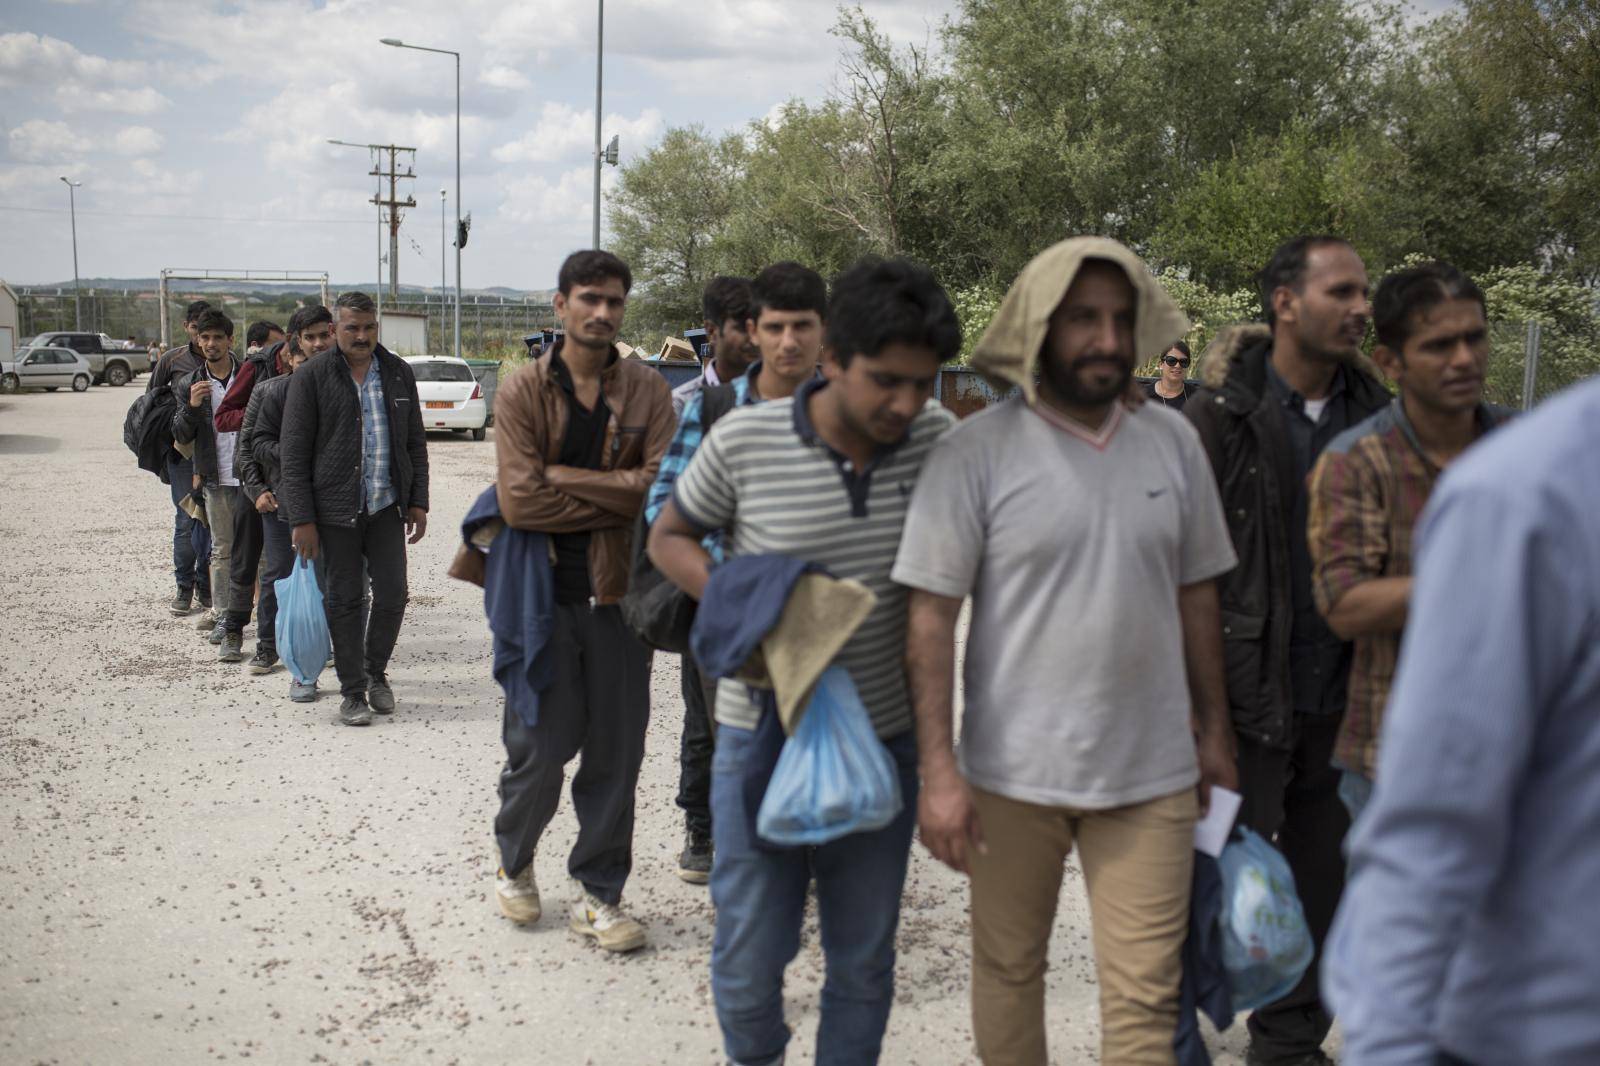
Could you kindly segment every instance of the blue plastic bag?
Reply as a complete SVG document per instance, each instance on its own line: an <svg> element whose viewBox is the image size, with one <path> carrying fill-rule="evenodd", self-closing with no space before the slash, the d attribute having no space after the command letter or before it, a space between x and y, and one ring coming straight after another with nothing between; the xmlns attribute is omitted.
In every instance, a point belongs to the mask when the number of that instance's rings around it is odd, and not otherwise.
<svg viewBox="0 0 1600 1066"><path fill-rule="evenodd" d="M1311 962L1314 948L1290 869L1283 855L1252 830L1240 827L1222 851L1219 862L1223 886L1223 900L1220 917L1222 953L1235 1012L1250 1011L1280 998L1297 985Z"/></svg>
<svg viewBox="0 0 1600 1066"><path fill-rule="evenodd" d="M903 807L895 762L875 735L868 714L846 669L833 665L824 672L794 734L785 741L756 817L758 835L775 844L793 846L822 844L852 833L880 829L893 820Z"/></svg>
<svg viewBox="0 0 1600 1066"><path fill-rule="evenodd" d="M275 631L278 652L292 676L303 684L314 683L325 667L331 651L331 642L322 595L311 564L303 558L298 558L290 576L276 580L274 584L278 608Z"/></svg>

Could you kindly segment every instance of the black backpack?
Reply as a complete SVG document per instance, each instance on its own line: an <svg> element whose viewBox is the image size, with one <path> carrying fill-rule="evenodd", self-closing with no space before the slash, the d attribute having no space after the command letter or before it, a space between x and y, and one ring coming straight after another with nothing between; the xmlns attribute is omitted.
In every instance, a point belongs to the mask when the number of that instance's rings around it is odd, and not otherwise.
<svg viewBox="0 0 1600 1066"><path fill-rule="evenodd" d="M670 582L654 566L645 550L649 529L642 506L634 528L629 586L620 606L625 621L642 642L657 650L685 655L689 649L689 637L697 607L697 602ZM701 393L703 432L708 435L716 422L733 408L735 400L733 385L725 384L703 388Z"/></svg>

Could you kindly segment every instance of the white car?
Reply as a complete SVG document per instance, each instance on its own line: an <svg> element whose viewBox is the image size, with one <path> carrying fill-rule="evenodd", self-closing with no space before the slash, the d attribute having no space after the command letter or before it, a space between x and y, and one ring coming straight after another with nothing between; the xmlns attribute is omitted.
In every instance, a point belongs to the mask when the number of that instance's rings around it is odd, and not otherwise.
<svg viewBox="0 0 1600 1066"><path fill-rule="evenodd" d="M76 392L86 392L94 379L90 361L81 354L68 348L54 347L29 347L17 351L10 362L0 363L0 392L10 394L25 389L41 388L52 392L61 387L69 387Z"/></svg>
<svg viewBox="0 0 1600 1066"><path fill-rule="evenodd" d="M470 431L474 440L485 440L490 413L481 388L470 366L463 360L452 357L430 356L404 357L415 374L424 430Z"/></svg>

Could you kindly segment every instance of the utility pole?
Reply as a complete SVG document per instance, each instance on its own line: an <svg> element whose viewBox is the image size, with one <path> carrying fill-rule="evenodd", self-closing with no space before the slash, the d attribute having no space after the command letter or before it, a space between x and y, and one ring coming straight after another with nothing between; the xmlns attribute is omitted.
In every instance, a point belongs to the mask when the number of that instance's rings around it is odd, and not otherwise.
<svg viewBox="0 0 1600 1066"><path fill-rule="evenodd" d="M380 162L370 174L380 179L380 189L382 180L387 178L389 188L388 199L382 199L376 194L373 201L381 208L386 206L389 210L389 287L391 301L398 301L398 233L402 216L399 209L415 207L417 202L409 195L403 200L398 199L397 184L400 179L414 179L414 164L415 148L392 145L375 146L379 153L388 152L388 170L382 170ZM402 173L397 161L398 154L403 152L412 154Z"/></svg>
<svg viewBox="0 0 1600 1066"><path fill-rule="evenodd" d="M598 13L595 123L593 213L593 248L599 249L601 245L601 194L602 138L603 38L604 19L603 0L597 0Z"/></svg>
<svg viewBox="0 0 1600 1066"><path fill-rule="evenodd" d="M82 331L81 302L81 287L79 276L75 221L75 189L82 186L82 182L75 182L64 176L59 177L69 188L69 204L71 215L71 225L74 275L74 329Z"/></svg>

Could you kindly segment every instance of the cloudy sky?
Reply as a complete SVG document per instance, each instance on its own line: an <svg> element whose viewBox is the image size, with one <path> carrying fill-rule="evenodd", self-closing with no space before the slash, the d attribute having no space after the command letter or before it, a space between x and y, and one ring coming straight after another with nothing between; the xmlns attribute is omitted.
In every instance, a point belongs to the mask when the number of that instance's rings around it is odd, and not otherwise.
<svg viewBox="0 0 1600 1066"><path fill-rule="evenodd" d="M401 283L438 285L440 268L440 186L454 194L454 95L451 57L383 47L380 36L462 52L462 205L474 218L462 268L466 287L548 288L563 255L590 242L596 0L9 0L0 7L0 277L22 285L71 280L67 175L85 184L77 192L80 273L85 277L149 277L165 266L329 271L335 282L369 281L376 273L377 224L366 152L327 145L328 139L416 146L415 210L401 226ZM620 134L624 161L674 125L698 122L715 131L738 126L794 96L820 97L832 78L839 45L828 35L836 0L613 0L607 6L605 132ZM953 0L872 0L866 7L896 38L925 40Z"/></svg>

